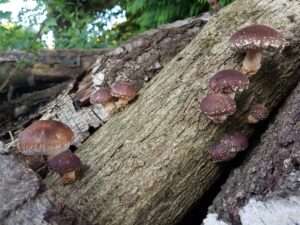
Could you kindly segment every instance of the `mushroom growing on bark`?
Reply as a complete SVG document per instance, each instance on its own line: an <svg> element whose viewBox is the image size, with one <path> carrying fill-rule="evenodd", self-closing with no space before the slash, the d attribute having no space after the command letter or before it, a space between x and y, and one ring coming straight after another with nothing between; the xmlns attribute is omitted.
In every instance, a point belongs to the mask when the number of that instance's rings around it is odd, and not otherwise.
<svg viewBox="0 0 300 225"><path fill-rule="evenodd" d="M265 105L263 104L254 104L250 109L247 119L248 123L253 124L257 123L262 120L266 119L269 115L269 111Z"/></svg>
<svg viewBox="0 0 300 225"><path fill-rule="evenodd" d="M65 155L61 153L67 152L69 147L72 143L74 138L74 134L70 128L64 124L58 121L50 120L38 120L33 123L19 134L18 148L21 153L27 156L31 156L46 155L48 158L48 162L55 158L56 160L60 157ZM75 181L76 177L77 176L67 176L68 184L71 180ZM70 152L69 154L72 154L74 155L70 158L75 159L79 157ZM65 159L64 157L61 161Z"/></svg>
<svg viewBox="0 0 300 225"><path fill-rule="evenodd" d="M109 114L111 114L115 111L116 107L115 103L115 99L112 95L111 92L111 88L107 87L101 87L90 95L90 103L94 105L95 104L101 104L106 112Z"/></svg>
<svg viewBox="0 0 300 225"><path fill-rule="evenodd" d="M239 92L243 92L243 91L248 89L250 83L248 77L244 75L238 71L234 70L222 70L217 73L210 79L209 84L209 92L212 93L220 93L224 94L229 95L233 98L234 98L236 93Z"/></svg>
<svg viewBox="0 0 300 225"><path fill-rule="evenodd" d="M272 28L265 25L260 25L252 25L245 27L233 34L231 38L230 37L231 48L240 52L246 52L246 56L243 61L242 72L249 75L253 75L257 73L261 66L262 56L262 50L272 48L276 49L283 48L285 44L285 40L279 32Z"/></svg>
<svg viewBox="0 0 300 225"><path fill-rule="evenodd" d="M62 176L63 182L64 184L68 184L74 182L77 178L79 175L80 170L81 166L81 162L79 158L79 157L74 154L69 150L67 150L53 157L48 160L48 167Z"/></svg>
<svg viewBox="0 0 300 225"><path fill-rule="evenodd" d="M134 82L124 81L115 81L111 86L111 95L119 99L118 100L116 103L118 109L119 108L126 106L129 102L136 98L138 90L137 92L137 88L136 85Z"/></svg>
<svg viewBox="0 0 300 225"><path fill-rule="evenodd" d="M229 116L234 114L236 111L236 104L234 100L229 96L222 94L219 93L215 94L210 94L205 97L200 103L200 110L210 119L214 122L217 123L223 123Z"/></svg>
<svg viewBox="0 0 300 225"><path fill-rule="evenodd" d="M213 145L209 150L209 152L213 161L218 162L223 162L228 161L234 158L238 153L239 152L244 151L248 146L248 138L244 135L239 132L236 132L231 134L227 134L220 140L218 144Z"/></svg>

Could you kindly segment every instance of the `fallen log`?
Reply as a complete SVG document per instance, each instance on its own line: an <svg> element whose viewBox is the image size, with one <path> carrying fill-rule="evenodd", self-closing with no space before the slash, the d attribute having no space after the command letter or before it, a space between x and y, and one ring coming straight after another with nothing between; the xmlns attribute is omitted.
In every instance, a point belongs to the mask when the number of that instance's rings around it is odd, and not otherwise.
<svg viewBox="0 0 300 225"><path fill-rule="evenodd" d="M232 171L227 181L222 187L222 191L218 194L209 210L210 212L203 225L232 224L239 224L246 225L250 224L261 225L266 224L279 225L299 224L300 220L300 169L299 171L300 159L299 119L300 111L300 85L298 85L279 112L274 122L268 129L262 137L260 144L251 151L243 161L241 166Z"/></svg>
<svg viewBox="0 0 300 225"><path fill-rule="evenodd" d="M78 109L74 103L84 101L88 101L89 95L93 89L92 78L98 74L105 74L105 79L111 83L115 80L125 76L129 79L134 80L142 86L144 82L148 81L153 77L181 50L188 44L206 22L208 18L207 14L198 17L190 18L165 25L137 36L115 49L85 50L67 50L43 51L35 53L13 52L0 54L0 60L1 68L6 72L0 73L0 87L1 85L1 76L6 79L8 73L13 76L5 86L5 93L9 90L6 88L10 86L19 88L23 87L28 93L19 96L9 101L3 101L0 107L1 111L0 116L2 118L1 123L0 138L8 131L16 132L22 128L22 125L33 119L45 114L45 110L49 110L47 117L51 114L52 117L56 117L71 126L78 135L77 143L85 139L89 134L89 127L99 127L103 122L101 117L102 113L101 108L88 108ZM71 83L69 88L62 92L62 89L55 93L48 90L57 90L61 85L56 85L67 79ZM53 100L57 93L61 93L62 95L49 104L36 110L33 106L45 104L48 96L48 102ZM14 69L16 64L24 62L30 62L17 73ZM17 117L24 122L12 127L11 124L16 124L12 119ZM32 81L31 76L36 83L35 87L29 88L28 79ZM92 71L88 68L97 60L97 68ZM22 113L22 117L20 117L19 109L26 109L27 114ZM39 102L30 99L30 98L44 100ZM95 115L94 111L100 114L99 116ZM45 87L40 90L43 83ZM14 111L17 111L16 116Z"/></svg>
<svg viewBox="0 0 300 225"><path fill-rule="evenodd" d="M154 77L171 59L177 53L191 40L202 27L206 23L207 17L200 16L196 18L191 18L166 25L154 30L145 33L124 44L119 49L113 49L99 56L106 59L101 68L111 71L106 74L106 79L114 80L119 78L119 74L125 74L131 79L138 77L142 80L148 76ZM41 116L56 119L67 120L69 125L76 131L77 129L81 131L80 135L87 137L89 134L89 126L92 125L96 127L102 124L101 118L95 114L98 110L90 107L76 108L73 103L74 94L78 96L83 87L90 89L93 87L85 81L92 81L92 73L88 70L86 75L81 79L56 85L47 89L26 94L11 101L2 103L0 107L1 111L1 128L0 137L9 131L16 134L33 119ZM64 224L80 225L89 224L82 214L73 210L65 205L64 201L50 191L45 191L42 184L39 192L34 192L33 196L21 195L13 195L14 192L30 193L31 189L24 185L16 185L8 183L6 177L1 176L0 183L5 191L1 191L0 196L0 200L8 194L10 203L18 203L17 207L9 207L5 216L0 217L1 225L30 225L51 224L66 225ZM20 161L16 160L13 154L9 156L0 156L1 172L7 174L12 166L16 168L22 167L23 173L20 172L17 176L26 179L28 169L23 166ZM19 53L16 57L16 53L12 53L13 57L9 54L2 58L3 62L10 62L10 60L21 60L29 55L25 53ZM8 146L0 142L0 154L6 154L14 153L15 148L7 149ZM112 62L120 62L124 57L124 67L121 67L117 70L112 70L113 66ZM53 59L47 59L47 63L40 58L46 65L51 62L57 63L56 54ZM145 43L145 39L148 44L146 49L144 46L136 46L136 43ZM129 62L136 67L129 70L127 66ZM53 98L56 98L44 107L40 106ZM159 62L160 67L152 67ZM11 166L6 166L8 159ZM72 62L72 56L67 62ZM17 171L10 175L14 177ZM154 43L148 43L151 39ZM169 48L170 44L174 48ZM24 114L29 114L25 118ZM148 71L143 74L142 71ZM138 75L134 74L139 71ZM30 174L34 177L34 173Z"/></svg>
<svg viewBox="0 0 300 225"><path fill-rule="evenodd" d="M179 220L195 201L204 195L222 173L222 167L213 163L208 154L208 148L226 133L239 130L250 137L255 131L255 127L246 123L247 112L252 103L258 102L266 105L270 111L277 107L299 80L300 57L299 52L300 31L299 24L300 6L299 1L267 0L239 0L219 12L216 17L212 18L195 39L164 68L141 92L139 99L130 107L112 118L83 144L77 152L87 167L81 180L70 186L62 186L54 175L45 180L49 187L62 197L67 205L79 212L92 223L116 225L147 224L174 224ZM215 125L199 112L197 99L205 96L207 92L207 84L210 77L220 69L232 68L239 69L242 59L228 48L228 40L231 34L239 28L250 23L268 24L288 35L289 45L282 53L269 52L264 59L263 65L256 76L252 78L249 90L238 97L238 112L223 125Z"/></svg>

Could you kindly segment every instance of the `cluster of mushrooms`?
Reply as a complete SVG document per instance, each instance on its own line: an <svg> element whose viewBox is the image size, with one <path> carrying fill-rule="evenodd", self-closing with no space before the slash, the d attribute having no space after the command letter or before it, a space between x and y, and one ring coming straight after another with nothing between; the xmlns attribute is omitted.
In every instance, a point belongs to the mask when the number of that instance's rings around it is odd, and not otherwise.
<svg viewBox="0 0 300 225"><path fill-rule="evenodd" d="M79 176L80 171L81 167L81 161L78 156L77 156L68 149L73 142L74 134L71 129L66 125L61 122L52 120L39 120L34 122L19 134L18 143L17 147L18 147L19 152L28 157L45 156L47 157L47 163L48 167L59 174L62 178L64 184L73 183Z"/></svg>
<svg viewBox="0 0 300 225"><path fill-rule="evenodd" d="M138 93L138 91L136 85L133 81L129 81L121 80L115 82L109 87L110 86L105 86L99 87L96 91L91 94L90 99L90 103L94 105L96 104L101 105L102 105L104 109L107 113L109 115L111 115L127 105L133 100L135 99Z"/></svg>
<svg viewBox="0 0 300 225"><path fill-rule="evenodd" d="M245 27L233 34L229 41L233 50L240 52L246 53L242 66L241 71L231 70L223 70L218 72L210 79L208 87L209 91L207 96L200 100L200 110L211 120L215 123L222 123L235 113L237 109L235 98L236 94L240 93L248 89L250 83L249 78L257 73L257 71L261 68L262 56L262 51L270 48L275 49L282 49L285 45L285 41L280 33L272 28L265 25L260 25L256 24ZM217 162L230 160L235 157L237 153L246 149L248 145L247 137L239 132L234 133L229 135L225 135L216 145L212 146L209 152L213 160ZM260 121L268 117L268 110L264 104L256 104L252 105L247 117L247 122L252 124Z"/></svg>
<svg viewBox="0 0 300 225"><path fill-rule="evenodd" d="M74 133L68 126L61 122L53 120L39 120L34 122L19 134L17 147L19 152L27 158L28 164L37 162L41 162L35 158L46 157L48 168L59 174L62 178L63 184L73 183L79 177L82 164L80 158L73 153L69 148L74 140ZM109 87L99 87L90 97L91 104L101 104L106 111L110 115L125 106L137 96L137 88L134 82L128 81L117 81Z"/></svg>

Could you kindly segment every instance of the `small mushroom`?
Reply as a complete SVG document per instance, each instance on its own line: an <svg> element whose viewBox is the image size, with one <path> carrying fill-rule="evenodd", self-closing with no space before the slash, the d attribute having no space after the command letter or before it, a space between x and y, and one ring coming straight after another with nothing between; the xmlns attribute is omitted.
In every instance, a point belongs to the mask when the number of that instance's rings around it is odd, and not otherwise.
<svg viewBox="0 0 300 225"><path fill-rule="evenodd" d="M134 82L126 81L115 81L111 86L111 95L119 99L118 100L116 103L117 107L117 108L121 108L127 105L128 105L129 102L136 98L138 90L137 92L137 88L136 85Z"/></svg>
<svg viewBox="0 0 300 225"><path fill-rule="evenodd" d="M285 43L284 39L280 33L274 29L265 25L260 25L252 25L245 27L233 34L230 40L232 49L242 52L246 52L246 56L243 61L242 72L250 76L256 74L258 70L259 70L261 66L262 56L262 50L271 48L278 49L284 47Z"/></svg>
<svg viewBox="0 0 300 225"><path fill-rule="evenodd" d="M66 125L58 121L50 120L39 120L34 122L28 127L19 134L18 149L22 154L27 155L45 155L49 157L52 157L68 149L73 141L74 135L71 129Z"/></svg>
<svg viewBox="0 0 300 225"><path fill-rule="evenodd" d="M209 92L212 93L220 93L224 94L229 95L233 98L237 92L243 92L243 91L248 89L250 83L248 77L244 75L238 71L234 70L222 70L217 73L210 79L209 84Z"/></svg>
<svg viewBox="0 0 300 225"><path fill-rule="evenodd" d="M47 161L48 165L48 167L57 173L61 176L64 184L66 184L73 183L79 176L81 165L81 163L80 158L73 153L69 150L67 150L53 157Z"/></svg>
<svg viewBox="0 0 300 225"><path fill-rule="evenodd" d="M90 99L90 103L93 104L100 104L104 107L105 111L109 114L111 114L115 111L116 107L114 101L115 103L115 99L111 94L111 88L107 87L102 87L100 88L91 94Z"/></svg>
<svg viewBox="0 0 300 225"><path fill-rule="evenodd" d="M239 152L244 151L248 146L248 138L244 135L238 132L235 132L235 133L223 135L225 136L220 140L218 144L213 145L209 150L209 152L213 161L218 162L223 162L228 161L234 158L238 153Z"/></svg>
<svg viewBox="0 0 300 225"><path fill-rule="evenodd" d="M269 111L265 105L263 104L256 104L252 106L249 112L247 119L248 123L253 124L257 123L265 119L269 116Z"/></svg>
<svg viewBox="0 0 300 225"><path fill-rule="evenodd" d="M234 100L230 97L226 95L217 93L219 94L210 94L205 97L200 103L200 110L210 119L214 122L217 123L222 123L229 117L227 116L233 115L236 111L236 104Z"/></svg>

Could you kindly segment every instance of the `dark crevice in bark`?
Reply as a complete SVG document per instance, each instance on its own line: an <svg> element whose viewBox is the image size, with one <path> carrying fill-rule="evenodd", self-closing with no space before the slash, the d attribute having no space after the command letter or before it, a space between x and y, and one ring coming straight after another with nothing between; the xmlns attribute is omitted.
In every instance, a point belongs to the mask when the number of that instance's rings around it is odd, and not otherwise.
<svg viewBox="0 0 300 225"><path fill-rule="evenodd" d="M292 92L297 85L297 82L294 87L287 95L270 114L266 120L259 123L255 125L255 131L249 141L249 145L248 149L244 152L239 153L235 159L231 161L220 164L221 168L222 174L206 193L205 193L203 197L198 200L188 211L183 218L177 225L190 225L201 224L205 218L208 212L209 207L212 205L215 198L221 191L223 186L226 182L231 174L232 171L242 165L246 158L250 155L252 150L260 144L260 140L262 136L266 131L268 129L269 125L273 123L279 111L284 104L287 98Z"/></svg>
<svg viewBox="0 0 300 225"><path fill-rule="evenodd" d="M212 204L214 199L221 190L222 185L225 183L230 173L231 169L230 167L223 165L221 171L222 169L222 175L217 180L211 187L208 192L203 195L203 197L198 200L188 211L184 216L183 219L176 225L190 225L201 224L207 214L209 206Z"/></svg>

